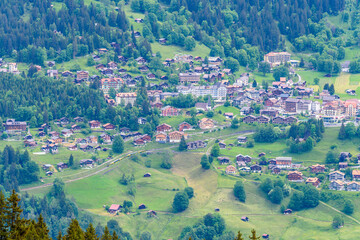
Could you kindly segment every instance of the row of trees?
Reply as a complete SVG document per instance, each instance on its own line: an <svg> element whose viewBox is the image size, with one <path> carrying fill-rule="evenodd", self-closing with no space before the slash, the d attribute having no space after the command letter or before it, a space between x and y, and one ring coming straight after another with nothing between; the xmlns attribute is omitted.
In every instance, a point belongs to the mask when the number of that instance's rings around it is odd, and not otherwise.
<svg viewBox="0 0 360 240"><path fill-rule="evenodd" d="M349 122L345 126L343 122L342 124L339 131L338 138L340 140L351 139L355 137L360 137L360 126L356 127L353 122Z"/></svg>

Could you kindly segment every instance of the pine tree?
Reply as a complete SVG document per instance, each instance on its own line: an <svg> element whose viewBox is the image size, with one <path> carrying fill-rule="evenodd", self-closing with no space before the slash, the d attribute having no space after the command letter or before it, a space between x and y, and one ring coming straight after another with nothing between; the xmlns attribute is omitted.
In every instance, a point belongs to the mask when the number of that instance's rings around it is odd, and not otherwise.
<svg viewBox="0 0 360 240"><path fill-rule="evenodd" d="M105 226L104 232L102 236L101 240L112 240L112 237L107 226Z"/></svg>
<svg viewBox="0 0 360 240"><path fill-rule="evenodd" d="M69 158L68 162L69 168L71 165L72 167L74 163L74 159L72 153Z"/></svg>
<svg viewBox="0 0 360 240"><path fill-rule="evenodd" d="M49 229L47 227L45 221L44 223L44 219L40 213L38 220L35 226L37 233L40 238L40 239L45 240L50 240L49 233Z"/></svg>
<svg viewBox="0 0 360 240"><path fill-rule="evenodd" d="M339 131L338 138L338 139L342 140L346 139L346 133L344 124L343 122Z"/></svg>
<svg viewBox="0 0 360 240"><path fill-rule="evenodd" d="M113 231L112 240L119 240L119 238L117 234L116 235L116 231Z"/></svg>
<svg viewBox="0 0 360 240"><path fill-rule="evenodd" d="M86 230L85 235L85 240L97 240L99 239L96 234L95 228L93 226L91 222Z"/></svg>
<svg viewBox="0 0 360 240"><path fill-rule="evenodd" d="M335 91L334 85L332 84L331 84L328 90L330 94L330 95L334 95Z"/></svg>
<svg viewBox="0 0 360 240"><path fill-rule="evenodd" d="M81 228L78 221L75 219L73 219L70 224L69 228L68 228L66 236L65 235L66 240L85 240L84 233Z"/></svg>
<svg viewBox="0 0 360 240"><path fill-rule="evenodd" d="M6 218L8 211L6 201L4 194L0 191L0 239L8 239L8 234L6 226Z"/></svg>
<svg viewBox="0 0 360 240"><path fill-rule="evenodd" d="M256 88L257 87L257 83L255 79L252 84L252 87Z"/></svg>
<svg viewBox="0 0 360 240"><path fill-rule="evenodd" d="M261 237L257 237L256 234L256 230L254 229L252 229L251 233L253 234L250 236L249 237L250 240L259 240L260 238Z"/></svg>
<svg viewBox="0 0 360 240"><path fill-rule="evenodd" d="M185 140L185 137L183 136L182 135L181 140L179 146L179 151L186 151L187 149L187 144Z"/></svg>
<svg viewBox="0 0 360 240"><path fill-rule="evenodd" d="M26 225L30 222L29 221L21 218L20 216L22 212L22 211L19 205L20 199L16 193L14 189L11 195L7 200L7 205L9 210L7 218L7 226L9 227L10 233L10 238L13 239L18 239L25 235L27 229Z"/></svg>
<svg viewBox="0 0 360 240"><path fill-rule="evenodd" d="M28 228L26 233L23 238L20 239L29 240L42 240L42 239L39 235L37 231L35 224L36 226L36 224L34 220L33 219L30 223L30 226Z"/></svg>
<svg viewBox="0 0 360 240"><path fill-rule="evenodd" d="M241 232L239 231L236 238L233 240L244 240L244 238L242 236Z"/></svg>
<svg viewBox="0 0 360 240"><path fill-rule="evenodd" d="M63 238L61 230L60 229L57 237L57 240L63 240Z"/></svg>

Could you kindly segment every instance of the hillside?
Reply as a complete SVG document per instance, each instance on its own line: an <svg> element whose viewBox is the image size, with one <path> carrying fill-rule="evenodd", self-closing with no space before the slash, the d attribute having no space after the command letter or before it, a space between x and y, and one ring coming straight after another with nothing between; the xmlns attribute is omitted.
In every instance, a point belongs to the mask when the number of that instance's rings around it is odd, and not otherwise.
<svg viewBox="0 0 360 240"><path fill-rule="evenodd" d="M252 233L262 239L356 239L360 232L360 2L355 0L31 0L0 0L0 236L9 239L33 239L140 240L204 240L234 240L239 230L247 240Z"/></svg>

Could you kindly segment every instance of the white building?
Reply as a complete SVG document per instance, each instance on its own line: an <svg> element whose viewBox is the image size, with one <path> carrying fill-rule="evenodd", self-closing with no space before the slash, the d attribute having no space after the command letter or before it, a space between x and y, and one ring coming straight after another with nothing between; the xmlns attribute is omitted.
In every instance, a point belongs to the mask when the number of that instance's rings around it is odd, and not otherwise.
<svg viewBox="0 0 360 240"><path fill-rule="evenodd" d="M237 86L242 86L240 87L244 86L247 86L249 82L249 77L247 75L243 75L245 76L241 76L238 80L237 78L236 82L232 85Z"/></svg>
<svg viewBox="0 0 360 240"><path fill-rule="evenodd" d="M226 99L227 94L227 90L225 86L220 83L217 83L211 86L191 86L187 87L183 86L178 87L178 92L184 94L184 95L191 94L197 97L209 95L211 95L213 99L221 100L222 99Z"/></svg>
<svg viewBox="0 0 360 240"><path fill-rule="evenodd" d="M316 101L313 101L311 104L311 111L315 113L319 113L321 109L321 105L320 102Z"/></svg>

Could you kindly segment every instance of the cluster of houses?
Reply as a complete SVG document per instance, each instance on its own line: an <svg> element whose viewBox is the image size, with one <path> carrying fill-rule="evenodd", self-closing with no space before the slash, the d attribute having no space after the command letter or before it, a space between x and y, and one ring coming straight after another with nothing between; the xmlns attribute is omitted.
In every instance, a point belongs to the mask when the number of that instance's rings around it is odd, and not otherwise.
<svg viewBox="0 0 360 240"><path fill-rule="evenodd" d="M79 161L80 167L92 168L96 162L96 160L88 159L83 159ZM52 164L44 164L43 163L42 168L45 172L46 176L52 176L54 172L55 168ZM58 171L61 171L68 168L69 167L68 163L61 162L57 164L56 163L56 167Z"/></svg>
<svg viewBox="0 0 360 240"><path fill-rule="evenodd" d="M183 136L186 140L188 136L188 134L184 131L193 130L193 128L189 123L185 122L182 123L178 125L178 132L177 130L173 131L172 127L168 124L164 123L156 127L157 134L155 136L155 141L159 143L179 143Z"/></svg>
<svg viewBox="0 0 360 240"><path fill-rule="evenodd" d="M306 82L300 81L295 83L291 80L284 78L280 78L280 81L274 81L273 86L268 88L268 92L263 89L248 88L244 89L233 85L227 85L227 96L232 100L232 104L239 107L242 114L246 115L250 115L254 113L254 109L250 108L252 104L259 104L263 106L260 114L261 116L266 115L270 118L277 118L272 122L276 122L279 124L288 124L287 120L293 121L294 119L286 119L290 116L301 114L308 114L317 119L323 119L325 123L333 123L343 119L347 119L355 117L359 114L360 104L359 100L355 99L350 99L342 101L339 96L330 94L328 90L324 90L317 97L313 93L313 88L306 88ZM252 116L248 118L248 122L269 122L271 119L261 118L258 120ZM308 99L313 96L312 100Z"/></svg>
<svg viewBox="0 0 360 240"><path fill-rule="evenodd" d="M349 191L360 191L360 181L359 183L360 177L360 171L359 169L355 169L353 170L352 171L352 181L347 181L345 178L345 173L344 173L340 171L334 171L329 173L329 180L330 182L329 189L333 190L342 191L344 190Z"/></svg>
<svg viewBox="0 0 360 240"><path fill-rule="evenodd" d="M105 144L109 145L112 144L113 137L109 131L117 129L115 125L109 123L103 124L96 120L92 120L88 122L89 127L95 132L99 132L102 133L98 136L91 135L84 138L74 138L75 134L81 131L80 123L85 123L83 117L75 117L72 122L68 118L64 117L53 122L64 129L60 131L51 131L51 127L46 123L42 125L38 130L37 136L43 144L40 149L46 153L58 153L58 148L60 145L65 147L69 150L74 151L80 150L85 151L96 151L102 150L106 152L107 148L101 147L100 144ZM5 123L5 132L17 132L22 133L26 131L27 127L26 122L17 122L13 119L8 119ZM37 142L32 135L30 133L24 137L24 147L37 147Z"/></svg>
<svg viewBox="0 0 360 240"><path fill-rule="evenodd" d="M217 159L220 165L227 165L225 169L226 174L235 175L241 171L245 172L262 173L264 166L262 165L267 165L267 169L271 171L274 174L278 174L286 170L286 178L291 182L304 182L312 185L317 188L322 183L318 177L307 177L298 169L306 169L299 164L293 163L291 157L278 157L269 160L265 163L259 162L259 164L253 164L253 158L247 155L240 154L236 156L236 165L231 165L232 162L229 157L222 156ZM345 175L341 170L345 170L348 166L347 161L351 156L351 154L346 152L341 152L339 158L345 161L339 162L339 170L332 171L328 174L329 178L329 189L340 191L344 190L349 191L360 191L360 169L354 168L351 172L351 180L346 180ZM306 168L313 174L326 173L326 165L316 164ZM265 153L260 153L259 158L265 155ZM360 159L360 154L357 158Z"/></svg>
<svg viewBox="0 0 360 240"><path fill-rule="evenodd" d="M260 173L263 171L264 165L268 165L267 168L274 174L279 174L283 170L288 170L299 169L302 165L293 163L291 157L276 157L275 159L271 159L266 162L259 162L259 164L252 164L253 158L247 155L238 154L235 159L236 163L236 166L230 165L231 161L229 157L218 157L219 164L224 165L228 165L224 171L228 174L235 174L239 171L247 172ZM257 156L260 158L266 154L262 152Z"/></svg>
<svg viewBox="0 0 360 240"><path fill-rule="evenodd" d="M0 57L0 73L3 72L3 73L7 73L16 74L16 75L20 74L20 72L17 67L17 63L12 62L10 63L5 62L2 57L1 59ZM42 68L39 65L40 69Z"/></svg>
<svg viewBox="0 0 360 240"><path fill-rule="evenodd" d="M292 116L287 117L275 116L271 118L269 116L263 115L258 116L248 115L242 119L243 122L249 124L257 122L258 123L270 123L270 122L274 124L286 124L290 125L297 122L298 120L298 119Z"/></svg>

